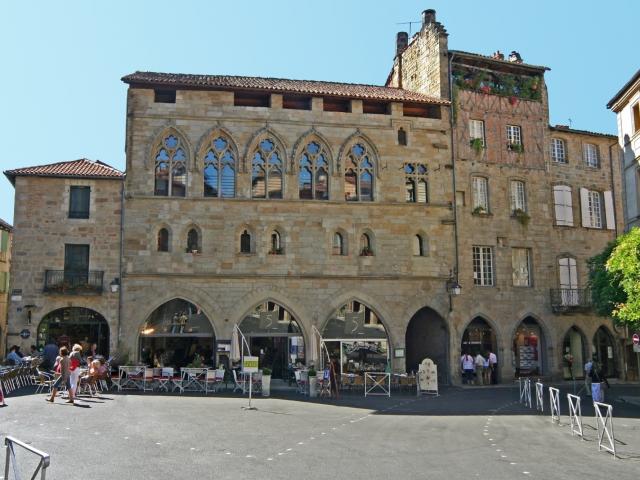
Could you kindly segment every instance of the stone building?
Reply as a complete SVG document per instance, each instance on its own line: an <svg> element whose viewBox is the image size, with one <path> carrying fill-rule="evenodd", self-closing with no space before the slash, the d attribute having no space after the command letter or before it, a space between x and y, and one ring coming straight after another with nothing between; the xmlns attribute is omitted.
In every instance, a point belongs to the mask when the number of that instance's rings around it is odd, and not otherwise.
<svg viewBox="0 0 640 480"><path fill-rule="evenodd" d="M103 162L82 159L73 161L16 169L3 172L15 188L15 202L12 259L11 296L8 319L9 333L7 343L21 345L24 352L32 344L42 347L50 338L61 343L70 342L97 343L99 351L105 353L114 348L117 338L119 311L120 245L122 173ZM26 329L31 335L23 339L17 334Z"/></svg>
<svg viewBox="0 0 640 480"><path fill-rule="evenodd" d="M9 296L10 275L11 253L12 235L13 227L0 218L0 358L3 359L6 354L7 318L7 308Z"/></svg>
<svg viewBox="0 0 640 480"><path fill-rule="evenodd" d="M607 107L617 114L618 134L618 144L622 151L623 187L623 194L625 214L625 230L640 226L640 69L634 75L614 96L608 103Z"/></svg>
<svg viewBox="0 0 640 480"><path fill-rule="evenodd" d="M423 12L423 27L409 42L405 33L398 34L397 55L386 85L435 94L452 99L452 128L457 228L457 273L463 294L456 299L449 323L453 351L497 349L502 379L528 374L571 377L569 362L574 376L582 376L583 360L596 354L610 376L623 372L620 343L609 319L598 317L590 309L587 259L601 251L623 228L618 150L614 136L571 129L565 126L549 127L549 109L544 74L547 68L524 63L515 50L507 58L499 51L489 56L447 49L448 36L433 10Z"/></svg>

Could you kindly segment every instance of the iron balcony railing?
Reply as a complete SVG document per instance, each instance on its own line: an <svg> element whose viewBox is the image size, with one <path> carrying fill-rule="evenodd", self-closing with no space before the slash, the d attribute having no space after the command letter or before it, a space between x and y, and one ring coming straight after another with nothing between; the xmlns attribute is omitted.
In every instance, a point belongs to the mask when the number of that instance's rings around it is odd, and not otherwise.
<svg viewBox="0 0 640 480"><path fill-rule="evenodd" d="M591 291L588 289L571 289L564 288L560 289L551 289L550 292L552 310L555 312L565 312L591 308L592 304L591 295Z"/></svg>
<svg viewBox="0 0 640 480"><path fill-rule="evenodd" d="M85 295L100 294L103 292L103 283L104 271L71 272L62 270L45 270L44 293L55 294Z"/></svg>

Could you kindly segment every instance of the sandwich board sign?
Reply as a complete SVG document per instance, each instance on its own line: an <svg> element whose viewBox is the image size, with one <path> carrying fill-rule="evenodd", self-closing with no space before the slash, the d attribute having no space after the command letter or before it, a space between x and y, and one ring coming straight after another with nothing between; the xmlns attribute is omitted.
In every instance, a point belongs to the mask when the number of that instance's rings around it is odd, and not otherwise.
<svg viewBox="0 0 640 480"><path fill-rule="evenodd" d="M243 356L243 372L248 373L257 373L259 365L259 360L257 356Z"/></svg>

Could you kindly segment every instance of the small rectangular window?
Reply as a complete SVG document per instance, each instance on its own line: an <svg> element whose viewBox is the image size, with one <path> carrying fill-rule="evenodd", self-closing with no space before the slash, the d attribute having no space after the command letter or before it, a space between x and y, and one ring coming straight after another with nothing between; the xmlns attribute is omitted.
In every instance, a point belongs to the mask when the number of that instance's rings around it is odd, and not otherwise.
<svg viewBox="0 0 640 480"><path fill-rule="evenodd" d="M586 143L583 146L583 153L584 163L589 167L595 168L599 168L599 157L597 145Z"/></svg>
<svg viewBox="0 0 640 480"><path fill-rule="evenodd" d="M512 253L513 285L521 287L531 287L530 262L530 250L525 248L513 248Z"/></svg>
<svg viewBox="0 0 640 480"><path fill-rule="evenodd" d="M512 213L513 213L519 210L523 212L527 211L526 203L525 188L525 182L515 180L511 182L511 209Z"/></svg>
<svg viewBox="0 0 640 480"><path fill-rule="evenodd" d="M633 131L634 133L640 130L640 103L636 103L632 108L633 122Z"/></svg>
<svg viewBox="0 0 640 480"><path fill-rule="evenodd" d="M332 112L338 112L349 113L351 110L351 103L350 99L339 98L327 97L323 97L323 111Z"/></svg>
<svg viewBox="0 0 640 480"><path fill-rule="evenodd" d="M480 139L482 142L482 146L485 146L484 122L485 121L471 119L469 123L470 130L469 132L471 140Z"/></svg>
<svg viewBox="0 0 640 480"><path fill-rule="evenodd" d="M390 103L386 102L369 101L363 100L363 113L372 114L390 114Z"/></svg>
<svg viewBox="0 0 640 480"><path fill-rule="evenodd" d="M441 119L441 109L440 105L435 105L415 103L403 103L403 116L408 117L416 117L437 119Z"/></svg>
<svg viewBox="0 0 640 480"><path fill-rule="evenodd" d="M558 163L567 163L566 158L566 154L565 143L563 139L553 138L551 142L551 157L553 162Z"/></svg>
<svg viewBox="0 0 640 480"><path fill-rule="evenodd" d="M90 211L90 187L86 186L70 186L70 198L68 218L83 219L88 219Z"/></svg>
<svg viewBox="0 0 640 480"><path fill-rule="evenodd" d="M522 142L521 127L513 125L506 125L507 141L507 149L514 151L522 151Z"/></svg>
<svg viewBox="0 0 640 480"><path fill-rule="evenodd" d="M311 110L312 106L312 98L308 96L292 95L283 95L282 104L284 109L310 110Z"/></svg>
<svg viewBox="0 0 640 480"><path fill-rule="evenodd" d="M176 90L158 89L154 89L154 103L176 103Z"/></svg>
<svg viewBox="0 0 640 480"><path fill-rule="evenodd" d="M474 285L483 286L494 286L493 269L493 258L492 247L484 246L473 246L473 273Z"/></svg>
<svg viewBox="0 0 640 480"><path fill-rule="evenodd" d="M473 209L475 213L489 213L488 192L488 182L486 178L482 177L473 177Z"/></svg>
<svg viewBox="0 0 640 480"><path fill-rule="evenodd" d="M267 93L255 92L234 92L234 106L253 107L270 107L271 99L271 95Z"/></svg>

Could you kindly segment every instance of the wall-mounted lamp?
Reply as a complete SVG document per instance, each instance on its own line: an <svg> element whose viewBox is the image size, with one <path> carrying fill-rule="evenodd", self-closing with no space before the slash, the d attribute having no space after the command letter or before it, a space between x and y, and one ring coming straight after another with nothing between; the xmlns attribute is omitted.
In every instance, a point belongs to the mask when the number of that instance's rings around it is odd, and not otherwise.
<svg viewBox="0 0 640 480"><path fill-rule="evenodd" d="M449 278L446 283L446 288L449 295L449 311L452 312L452 297L457 296L461 294L462 287L460 285L457 280L457 271L451 270Z"/></svg>
<svg viewBox="0 0 640 480"><path fill-rule="evenodd" d="M110 284L110 289L112 293L116 293L119 291L120 285L120 279L118 278L114 278Z"/></svg>
<svg viewBox="0 0 640 480"><path fill-rule="evenodd" d="M30 325L31 325L32 321L32 310L38 307L34 304L27 304L29 305L24 305L24 309L26 309L27 315L27 324Z"/></svg>

